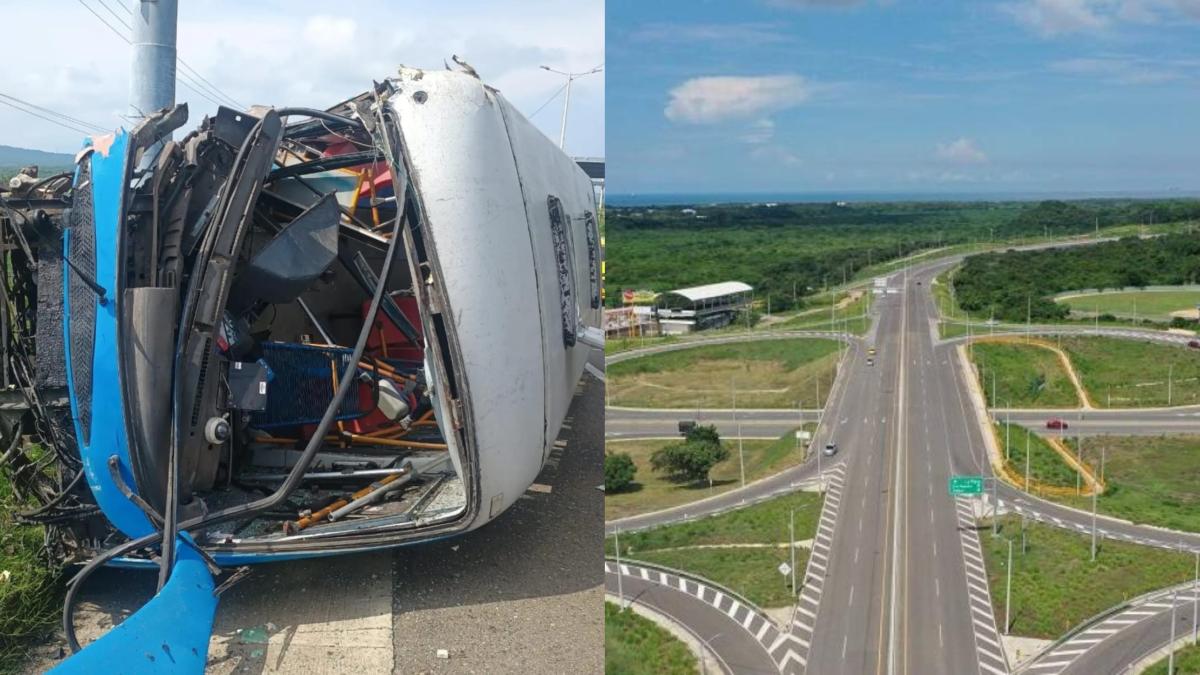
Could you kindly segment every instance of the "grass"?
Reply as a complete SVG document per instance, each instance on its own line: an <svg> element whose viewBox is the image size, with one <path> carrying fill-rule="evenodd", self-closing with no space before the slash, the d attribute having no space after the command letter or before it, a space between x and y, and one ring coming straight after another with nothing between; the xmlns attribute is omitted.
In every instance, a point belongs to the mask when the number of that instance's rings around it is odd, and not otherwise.
<svg viewBox="0 0 1200 675"><path fill-rule="evenodd" d="M606 369L609 405L658 408L730 408L732 403L731 385L736 384L738 408L795 408L800 401L808 407L821 407L833 381L840 342L822 339L788 339L701 346L690 349L655 354L609 365Z"/></svg>
<svg viewBox="0 0 1200 675"><path fill-rule="evenodd" d="M1103 337L1063 337L1061 343L1081 377L1083 385L1097 405L1107 407L1142 407L1195 404L1200 402L1200 360L1194 350L1144 341ZM1168 378L1169 374L1172 386L1168 398Z"/></svg>
<svg viewBox="0 0 1200 675"><path fill-rule="evenodd" d="M638 558L648 562L688 571L737 591L760 607L789 607L794 601L790 586L790 576L782 576L777 568L783 562L791 563L787 548L710 548L663 551L649 551L638 554ZM809 550L798 548L796 552L797 580L802 580Z"/></svg>
<svg viewBox="0 0 1200 675"><path fill-rule="evenodd" d="M1001 343L978 343L971 348L973 360L981 377L981 387L990 407L1042 408L1051 407L1077 407L1079 403L1075 388L1056 354L1047 349L1033 345ZM995 380L995 400L993 400L993 376Z"/></svg>
<svg viewBox="0 0 1200 675"><path fill-rule="evenodd" d="M13 512L29 506L20 502L13 493L6 476L0 473L0 673L17 671L25 658L27 643L55 625L58 617L60 587L58 573L43 557L43 528L16 524L12 518Z"/></svg>
<svg viewBox="0 0 1200 675"><path fill-rule="evenodd" d="M1090 537L1050 526L1030 523L1026 527L1027 552L1021 552L1021 519L1016 517L1001 518L1000 536L993 537L986 531L980 531L980 540L987 566L997 625L1003 629L1008 538L1013 540L1011 632L1016 635L1046 639L1054 639L1088 618L1123 601L1160 588L1192 579L1194 559L1192 555L1116 541L1101 541L1096 562L1090 561Z"/></svg>
<svg viewBox="0 0 1200 675"><path fill-rule="evenodd" d="M792 603L790 591L776 568L782 562L791 560L787 549L789 516L795 509L795 536L798 541L813 538L823 498L816 493L798 492L718 515L620 536L621 557L652 562L695 573L730 588L762 607L783 606ZM799 548L796 553L797 566L802 571L808 552ZM606 540L606 554L613 555L615 551L613 538ZM701 548L734 545L766 545L757 547Z"/></svg>
<svg viewBox="0 0 1200 675"><path fill-rule="evenodd" d="M683 643L651 621L636 614L630 609L623 610L611 603L605 601L605 673L613 675L688 675L698 672L697 659Z"/></svg>
<svg viewBox="0 0 1200 675"><path fill-rule="evenodd" d="M1007 450L1007 464L1015 476L1025 476L1027 440L1029 448L1029 474L1031 482L1064 487L1075 487L1078 481L1077 472L1065 462L1061 456L1040 436L1024 427L1015 424L1007 425L1002 422L995 424L1000 445L1003 450L1006 438L1010 441Z"/></svg>
<svg viewBox="0 0 1200 675"><path fill-rule="evenodd" d="M1097 471L1103 456L1107 490L1096 499L1098 512L1139 523L1200 533L1200 492L1195 487L1200 484L1200 436L1163 435L1158 437L1144 436L1102 436L1083 440L1084 460ZM1091 509L1091 498L1055 497L1049 498L1083 509ZM1075 442L1068 439L1068 443L1074 450Z"/></svg>
<svg viewBox="0 0 1200 675"><path fill-rule="evenodd" d="M650 457L654 451L674 441L650 440L607 441L606 452L630 454L637 468L635 482L631 489L618 493L605 493L605 518L610 520L658 510L698 500L738 487L740 483L740 464L736 440L725 439L724 444L730 451L730 458L716 465L710 472L713 484L684 484L668 481L651 470ZM798 451L794 433L790 432L775 441L743 440L743 451L745 458L746 479L748 483L798 464L803 458L803 446ZM811 431L816 425L808 422L803 428Z"/></svg>
<svg viewBox="0 0 1200 675"><path fill-rule="evenodd" d="M1072 312L1087 316L1107 313L1115 316L1148 318L1161 321L1170 321L1172 312L1180 310L1194 310L1200 302L1200 290L1131 291L1094 293L1061 298L1057 302L1069 306Z"/></svg>
<svg viewBox="0 0 1200 675"><path fill-rule="evenodd" d="M837 309L831 318L828 304L820 311L805 311L789 319L771 325L770 328L793 330L799 329L847 331L853 334L863 334L869 327L870 322L866 312L871 301L870 290L864 292L856 299Z"/></svg>
<svg viewBox="0 0 1200 675"><path fill-rule="evenodd" d="M1174 661L1174 673L1168 673L1168 656L1142 671L1143 675L1200 675L1200 646L1190 645L1176 650Z"/></svg>

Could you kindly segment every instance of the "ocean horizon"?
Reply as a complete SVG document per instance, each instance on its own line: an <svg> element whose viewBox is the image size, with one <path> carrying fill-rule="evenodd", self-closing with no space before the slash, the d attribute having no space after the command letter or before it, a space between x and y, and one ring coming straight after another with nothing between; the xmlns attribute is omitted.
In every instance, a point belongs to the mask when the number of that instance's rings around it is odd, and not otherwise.
<svg viewBox="0 0 1200 675"><path fill-rule="evenodd" d="M750 193L610 193L605 196L606 205L616 207L684 206L730 204L774 203L877 202L1009 202L1018 201L1112 199L1145 199L1200 198L1200 191L1165 190L1161 191L1131 191L1077 192L981 192L977 193L897 192L776 192Z"/></svg>

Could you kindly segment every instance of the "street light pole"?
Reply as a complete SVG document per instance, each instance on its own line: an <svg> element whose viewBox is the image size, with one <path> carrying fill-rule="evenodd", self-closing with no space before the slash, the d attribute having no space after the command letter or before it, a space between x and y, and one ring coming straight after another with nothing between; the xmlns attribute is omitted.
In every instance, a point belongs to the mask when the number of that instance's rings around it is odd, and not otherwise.
<svg viewBox="0 0 1200 675"><path fill-rule="evenodd" d="M1193 586L1193 595L1194 599L1193 608L1193 645L1196 645L1200 636L1200 629L1197 625L1197 621L1200 616L1200 549L1195 550L1195 574Z"/></svg>
<svg viewBox="0 0 1200 675"><path fill-rule="evenodd" d="M614 532L614 539L616 555L616 571L618 587L619 608L623 610L625 607L623 592L622 573L620 559L619 536L619 527Z"/></svg>
<svg viewBox="0 0 1200 675"><path fill-rule="evenodd" d="M789 529L790 546L791 568L791 589L793 596L797 595L796 589L795 574L796 569L795 552L794 519L795 510L793 507L790 514Z"/></svg>
<svg viewBox="0 0 1200 675"><path fill-rule="evenodd" d="M731 377L731 387L733 406L733 412L738 440L739 459L740 469L741 486L745 488L745 481L744 458L742 436L741 424L740 420L737 416L735 379Z"/></svg>
<svg viewBox="0 0 1200 675"><path fill-rule="evenodd" d="M582 77L599 72L603 70L603 66L599 65L587 71L579 72L567 72L558 70L542 65L540 68L547 71L567 77L565 97L560 128L560 136L559 145L562 150L565 146L565 138L570 100L571 88L573 81Z"/></svg>
<svg viewBox="0 0 1200 675"><path fill-rule="evenodd" d="M1174 667L1175 647L1175 630L1176 608L1176 592L1173 588L1171 596L1171 620L1168 664L1167 673L1174 675L1175 671Z"/></svg>
<svg viewBox="0 0 1200 675"><path fill-rule="evenodd" d="M1028 494L1030 485L1030 441L1031 431L1027 426L1027 439L1025 451L1025 490Z"/></svg>
<svg viewBox="0 0 1200 675"><path fill-rule="evenodd" d="M1094 484L1092 492L1093 492L1092 507L1092 526L1091 549L1091 559L1094 563L1096 559L1097 539L1097 505L1099 486Z"/></svg>
<svg viewBox="0 0 1200 675"><path fill-rule="evenodd" d="M1012 577L1012 540L1008 538L1008 561L1007 574L1006 593L1004 635L1009 635L1010 619L1011 591Z"/></svg>

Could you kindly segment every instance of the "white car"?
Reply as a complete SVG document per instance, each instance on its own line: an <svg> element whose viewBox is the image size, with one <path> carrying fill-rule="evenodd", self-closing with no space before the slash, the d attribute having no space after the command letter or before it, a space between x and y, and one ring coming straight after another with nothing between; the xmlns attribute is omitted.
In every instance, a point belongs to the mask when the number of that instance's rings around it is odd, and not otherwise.
<svg viewBox="0 0 1200 675"><path fill-rule="evenodd" d="M826 456L831 456L835 455L838 451L838 445L834 442L831 441L826 443L823 450L823 454Z"/></svg>

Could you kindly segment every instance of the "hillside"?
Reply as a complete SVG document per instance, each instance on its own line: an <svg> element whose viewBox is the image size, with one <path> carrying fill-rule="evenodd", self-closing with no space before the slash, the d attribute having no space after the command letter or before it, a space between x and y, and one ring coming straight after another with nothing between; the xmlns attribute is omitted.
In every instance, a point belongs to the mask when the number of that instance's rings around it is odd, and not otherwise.
<svg viewBox="0 0 1200 675"><path fill-rule="evenodd" d="M69 166L73 164L73 156L65 153L55 153L4 145L0 145L0 167L19 167L34 164L41 166L52 167Z"/></svg>

